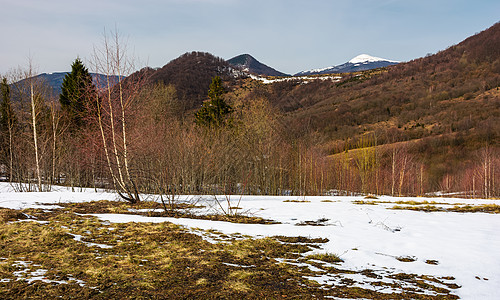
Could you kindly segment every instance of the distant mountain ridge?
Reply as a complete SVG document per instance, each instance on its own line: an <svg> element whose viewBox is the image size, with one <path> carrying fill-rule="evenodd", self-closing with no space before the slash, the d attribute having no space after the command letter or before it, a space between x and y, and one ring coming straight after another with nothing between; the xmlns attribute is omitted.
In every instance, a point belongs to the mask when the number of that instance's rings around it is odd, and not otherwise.
<svg viewBox="0 0 500 300"><path fill-rule="evenodd" d="M226 61L234 67L242 69L244 71L254 74L268 76L290 76L287 74L283 73L260 62L249 54L241 54L230 59Z"/></svg>
<svg viewBox="0 0 500 300"><path fill-rule="evenodd" d="M214 60L211 62L206 62L202 64L202 73L211 73L209 76L203 76L208 83L209 77L219 75L219 76L232 77L240 70L252 74L264 76L290 76L260 62L249 54L242 54L225 61L208 53L194 52L184 54L170 63L175 63L188 57L192 56L203 57L207 61ZM363 71L397 64L400 62L371 56L366 54L362 54L357 56L346 63L336 66L320 69L314 69L297 73L293 76L300 76L354 72ZM177 77L186 72L190 73L199 66L199 61L194 66L189 63L177 69L173 72L169 72L166 68L171 69L169 63L155 72L153 81L158 81L159 77L166 77L159 81L168 82L172 80L175 82ZM52 73L43 73L34 77L45 81L52 89L56 95L60 94L62 85L64 78L69 72L56 72ZM97 82L105 82L105 75L94 73L90 74ZM207 69L206 65L214 65ZM116 80L118 76L114 76L112 80ZM231 68L236 69L231 72Z"/></svg>
<svg viewBox="0 0 500 300"><path fill-rule="evenodd" d="M397 61L371 56L367 54L362 54L355 57L349 61L343 64L320 69L314 69L300 72L295 74L294 76L317 75L325 74L346 73L356 72L369 70L394 65L400 63Z"/></svg>
<svg viewBox="0 0 500 300"><path fill-rule="evenodd" d="M48 85L53 91L55 95L59 95L61 92L62 85L64 78L69 72L56 72L52 73L44 73L34 76L34 79L40 80L48 84ZM98 82L105 83L106 81L106 75L95 73L90 73L94 81L94 82ZM118 82L118 76L112 75L111 78L111 82L114 83ZM16 84L23 84L25 79L15 83ZM104 86L99 87L103 88Z"/></svg>

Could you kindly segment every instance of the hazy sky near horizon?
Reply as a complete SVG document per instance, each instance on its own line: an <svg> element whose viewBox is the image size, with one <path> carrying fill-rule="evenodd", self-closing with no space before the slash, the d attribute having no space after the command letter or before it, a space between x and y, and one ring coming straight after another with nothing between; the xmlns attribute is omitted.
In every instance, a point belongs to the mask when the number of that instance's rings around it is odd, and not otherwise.
<svg viewBox="0 0 500 300"><path fill-rule="evenodd" d="M226 59L248 52L260 61L280 71L291 74L304 70L341 64L362 53L393 60L406 61L440 51L500 21L500 0L308 0L146 0L142 1L126 0L0 0L1 17L0 60L0 73L3 74L14 68L27 66L30 56L39 73L69 71L71 64L78 55L85 63L91 59L94 47L101 48L104 32L117 29L124 38L131 56L138 57L138 68L145 66L160 67L186 52L195 51L205 51Z"/></svg>

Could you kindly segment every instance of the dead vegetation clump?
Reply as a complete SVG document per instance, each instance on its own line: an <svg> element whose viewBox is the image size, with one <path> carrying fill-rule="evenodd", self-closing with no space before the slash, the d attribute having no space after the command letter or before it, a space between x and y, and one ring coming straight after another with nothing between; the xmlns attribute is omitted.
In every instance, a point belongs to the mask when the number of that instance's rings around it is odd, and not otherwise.
<svg viewBox="0 0 500 300"><path fill-rule="evenodd" d="M338 255L331 253L319 253L321 254L316 254L308 255L306 258L308 259L317 260L329 263L336 263L343 262L343 261Z"/></svg>
<svg viewBox="0 0 500 300"><path fill-rule="evenodd" d="M200 219L216 221L225 221L234 223L255 224L280 224L278 222L244 214L233 214L229 215L219 214L197 214L193 213L193 209L200 209L205 207L201 205L195 205L183 203L176 203L174 207L176 209L165 210L160 203L152 201L142 201L131 206L130 204L124 202L104 200L95 201L80 203L67 203L59 204L68 211L81 214L103 214L108 213L141 215L149 217L170 217L183 218Z"/></svg>
<svg viewBox="0 0 500 300"><path fill-rule="evenodd" d="M444 207L440 207L432 205L412 206L401 206L397 205L392 207L391 209L398 210L408 210L430 212L447 212L470 213L487 213L496 214L500 213L500 205L494 204L483 204L481 205L456 205L450 208Z"/></svg>
<svg viewBox="0 0 500 300"><path fill-rule="evenodd" d="M29 218L18 210L16 210L5 208L0 208L0 223L4 223L12 221L15 221L23 219L26 219Z"/></svg>

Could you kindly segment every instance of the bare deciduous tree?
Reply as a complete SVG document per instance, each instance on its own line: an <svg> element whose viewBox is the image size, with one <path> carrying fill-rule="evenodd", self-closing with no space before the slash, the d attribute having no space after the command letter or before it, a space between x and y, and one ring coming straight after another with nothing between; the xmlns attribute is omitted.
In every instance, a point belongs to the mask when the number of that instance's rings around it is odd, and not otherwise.
<svg viewBox="0 0 500 300"><path fill-rule="evenodd" d="M93 62L96 73L105 74L105 82L97 82L97 87L105 87L98 90L95 96L96 104L98 125L109 171L116 190L122 198L132 203L136 203L140 201L139 191L131 171L131 157L129 151L129 146L127 122L127 117L131 105L136 99L145 80L140 72L126 79L122 79L134 70L134 61L127 56L126 48L123 44L117 31L115 31L110 38L105 32L102 48L94 50Z"/></svg>

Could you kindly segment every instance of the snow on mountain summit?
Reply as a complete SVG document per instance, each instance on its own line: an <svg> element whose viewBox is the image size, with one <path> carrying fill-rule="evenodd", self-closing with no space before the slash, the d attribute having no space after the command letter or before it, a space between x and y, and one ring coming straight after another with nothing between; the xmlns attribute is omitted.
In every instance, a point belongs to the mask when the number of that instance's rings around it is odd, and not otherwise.
<svg viewBox="0 0 500 300"><path fill-rule="evenodd" d="M355 64L360 63L372 62L385 61L397 63L400 63L397 61L395 61L377 57L371 56L367 54L362 54L360 55L359 55L350 60L349 63Z"/></svg>
<svg viewBox="0 0 500 300"><path fill-rule="evenodd" d="M378 68L385 67L396 64L400 62L372 56L366 54L362 54L355 57L349 61L343 64L326 68L309 70L310 71L303 71L294 75L297 76L301 76L310 75L325 74L344 73L364 71Z"/></svg>

